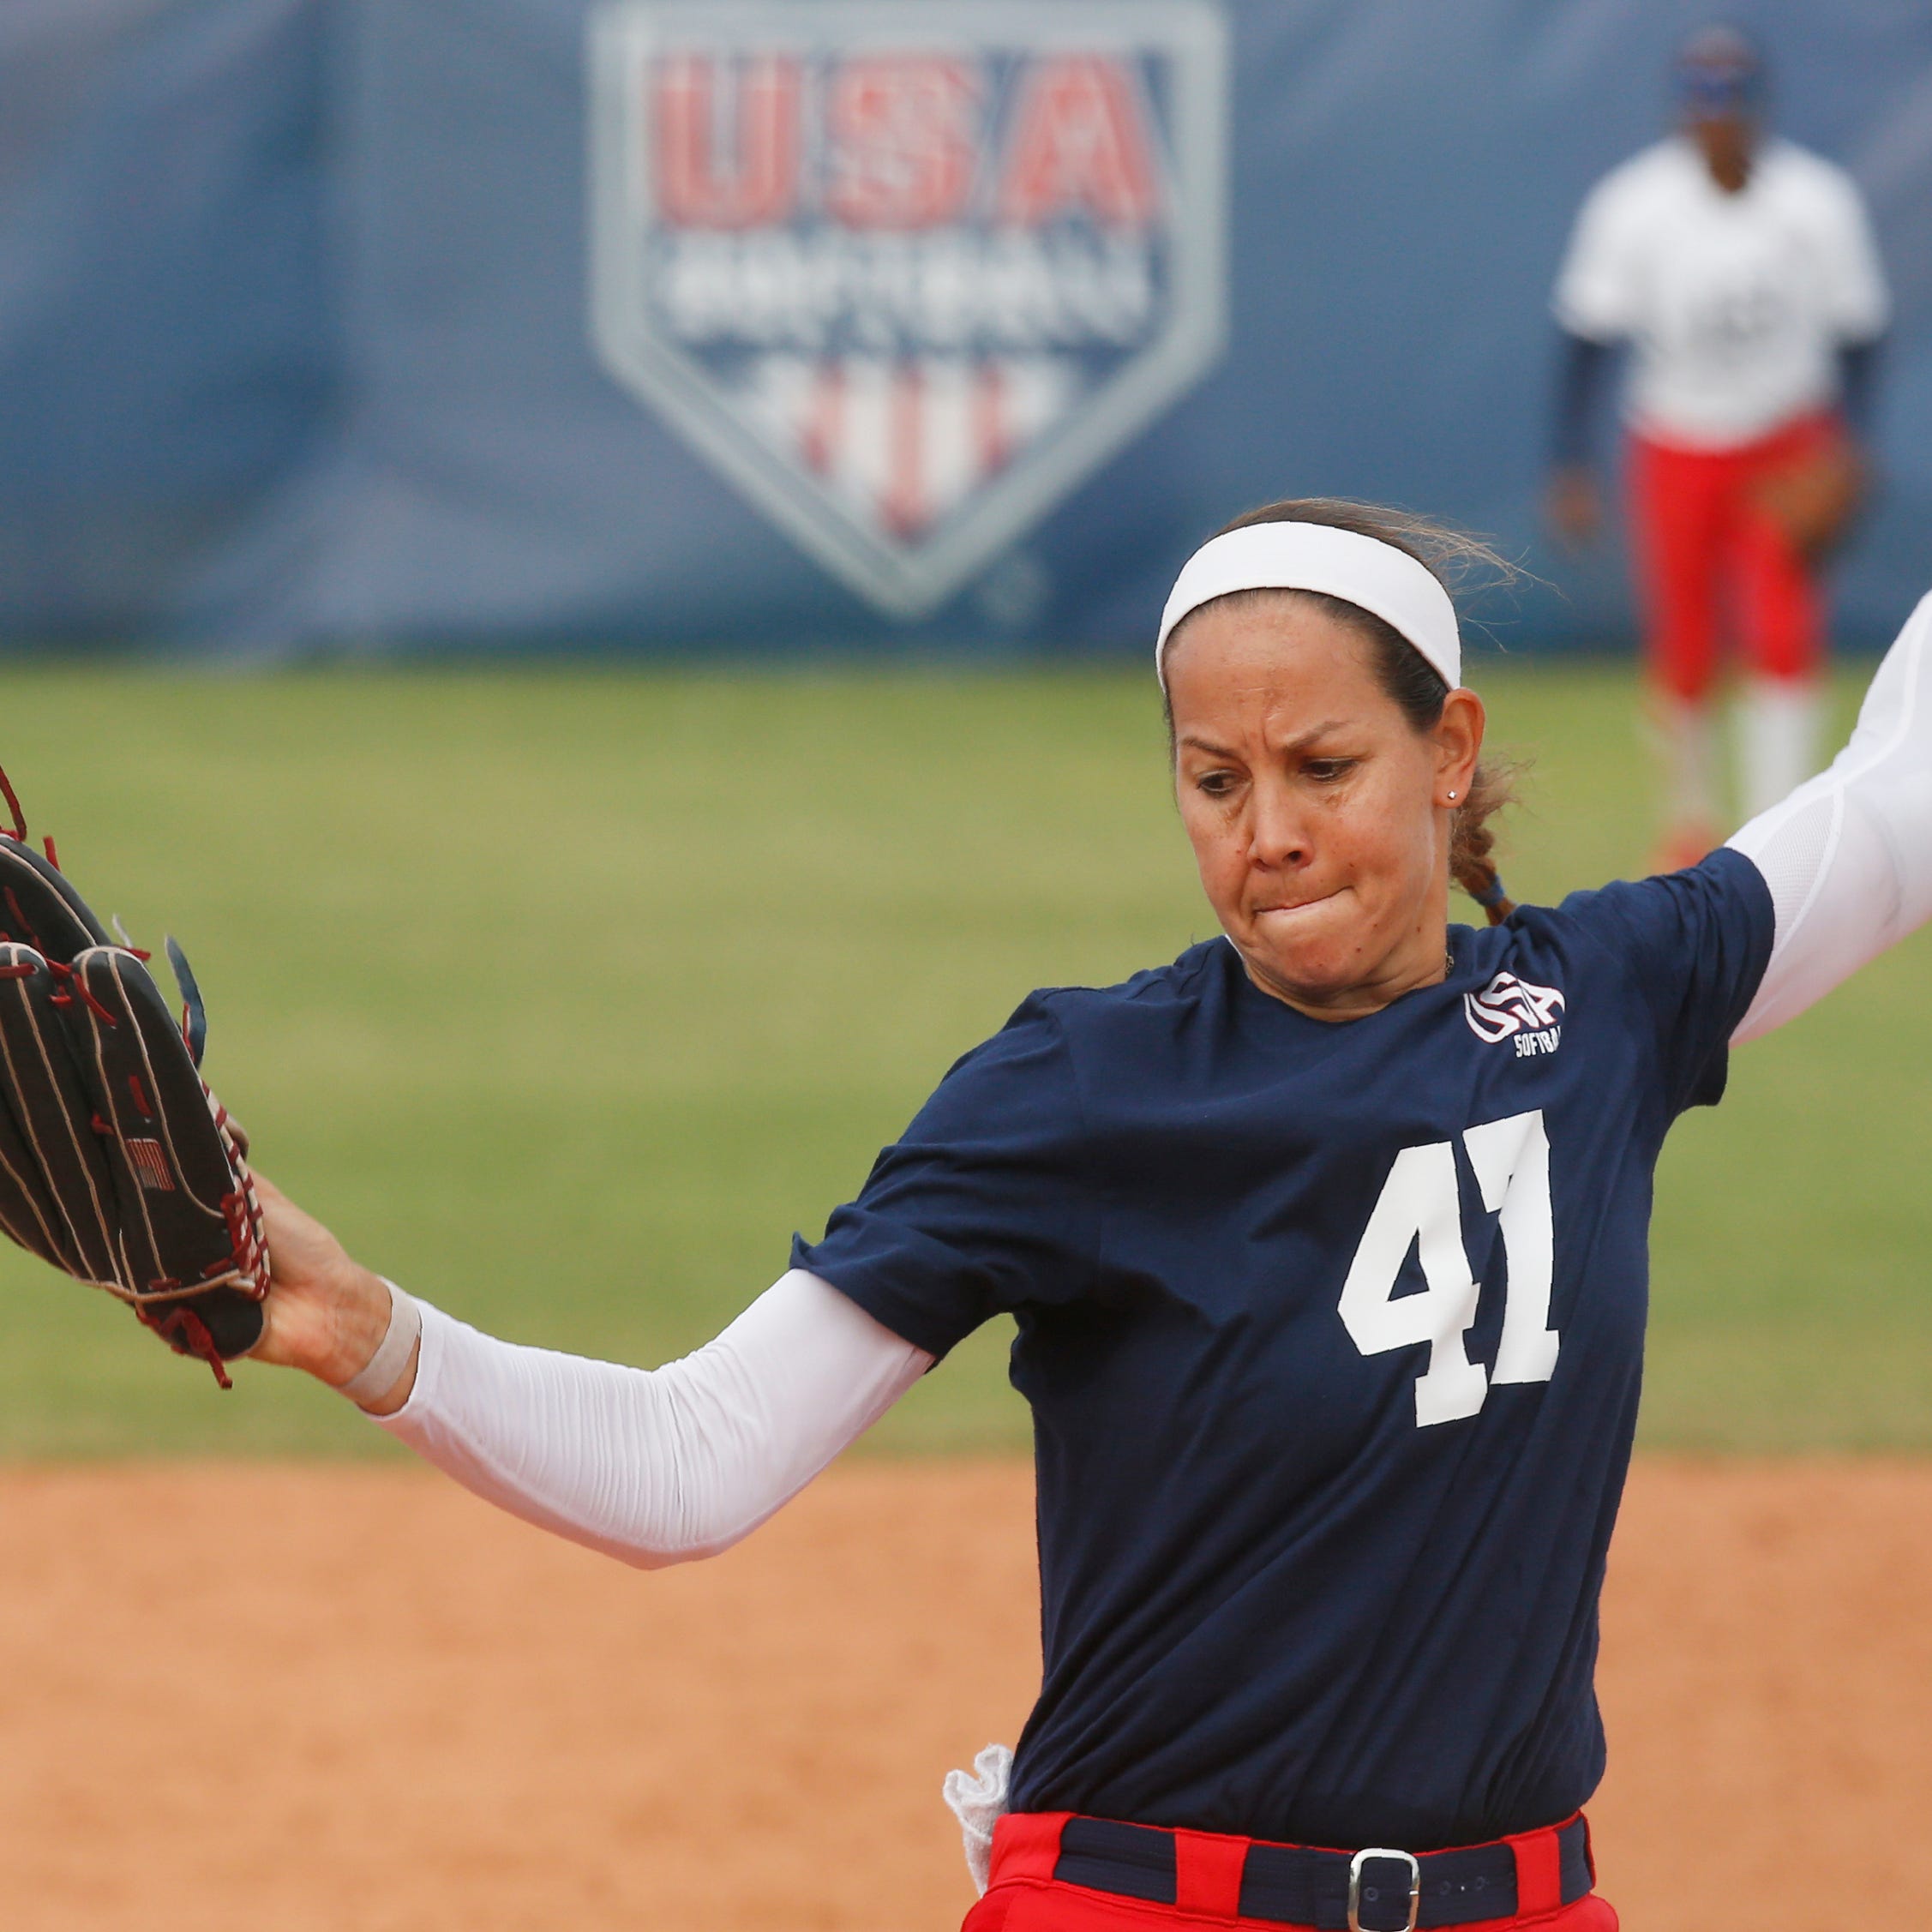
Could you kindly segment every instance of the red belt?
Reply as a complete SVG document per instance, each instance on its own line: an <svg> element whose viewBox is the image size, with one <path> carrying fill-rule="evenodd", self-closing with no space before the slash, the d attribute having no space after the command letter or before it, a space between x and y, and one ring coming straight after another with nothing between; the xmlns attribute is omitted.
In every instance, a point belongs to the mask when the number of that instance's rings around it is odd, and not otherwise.
<svg viewBox="0 0 1932 1932"><path fill-rule="evenodd" d="M1209 1917L1257 1919L1323 1932L1416 1932L1553 1912L1587 1895L1594 1886L1587 1827L1581 1813L1557 1826L1473 1846L1416 1854L1389 1847L1343 1851L1055 1814L1008 1814L997 1822L992 1854L991 1881L1053 1881L1160 1904Z"/></svg>

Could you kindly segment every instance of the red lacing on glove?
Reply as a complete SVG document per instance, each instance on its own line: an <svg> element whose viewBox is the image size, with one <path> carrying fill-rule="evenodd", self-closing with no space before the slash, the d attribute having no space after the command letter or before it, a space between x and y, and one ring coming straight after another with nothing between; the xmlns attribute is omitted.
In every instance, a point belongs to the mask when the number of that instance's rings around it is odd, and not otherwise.
<svg viewBox="0 0 1932 1932"><path fill-rule="evenodd" d="M177 1351L203 1360L209 1365L221 1389L231 1390L233 1385L207 1325L194 1310L177 1304L159 1315L152 1314L147 1307L136 1307L137 1317Z"/></svg>
<svg viewBox="0 0 1932 1932"><path fill-rule="evenodd" d="M259 1209L249 1191L239 1188L223 1196L221 1206L231 1237L232 1264L248 1277L248 1290L257 1300L265 1298L269 1287L262 1269L266 1250Z"/></svg>
<svg viewBox="0 0 1932 1932"><path fill-rule="evenodd" d="M16 795L3 768L0 768L0 790L12 815L13 825L10 833L0 833L0 836L9 836L17 843L26 843L28 835L23 812Z"/></svg>
<svg viewBox="0 0 1932 1932"><path fill-rule="evenodd" d="M37 931L27 919L11 886L3 889L4 901L15 922L37 950L45 950ZM0 832L0 837L9 836Z"/></svg>
<svg viewBox="0 0 1932 1932"><path fill-rule="evenodd" d="M3 769L0 767L0 791L11 814L12 826L10 831L0 831L0 837L10 837L15 843L27 843L29 836L21 805ZM42 843L49 862L57 871L60 869L52 836L44 835Z"/></svg>
<svg viewBox="0 0 1932 1932"><path fill-rule="evenodd" d="M83 978L74 971L73 967L49 957L45 962L48 970L64 984L70 987L72 991L49 995L50 1003L59 1007L71 1005L75 995L108 1026L117 1027L118 1022L114 1014L87 987Z"/></svg>

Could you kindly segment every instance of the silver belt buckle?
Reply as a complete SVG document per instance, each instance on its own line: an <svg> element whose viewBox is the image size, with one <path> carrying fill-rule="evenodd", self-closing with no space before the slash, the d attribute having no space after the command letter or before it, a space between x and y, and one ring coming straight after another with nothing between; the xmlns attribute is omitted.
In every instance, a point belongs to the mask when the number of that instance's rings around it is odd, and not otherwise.
<svg viewBox="0 0 1932 1932"><path fill-rule="evenodd" d="M1388 1848L1371 1847L1356 1851L1351 1861L1347 1895L1347 1932L1365 1932L1359 1920L1362 1872L1365 1863L1371 1860L1385 1860L1406 1864L1409 1876L1407 1924L1401 1932L1415 1932L1419 1919L1421 1884L1419 1861L1408 1851Z"/></svg>

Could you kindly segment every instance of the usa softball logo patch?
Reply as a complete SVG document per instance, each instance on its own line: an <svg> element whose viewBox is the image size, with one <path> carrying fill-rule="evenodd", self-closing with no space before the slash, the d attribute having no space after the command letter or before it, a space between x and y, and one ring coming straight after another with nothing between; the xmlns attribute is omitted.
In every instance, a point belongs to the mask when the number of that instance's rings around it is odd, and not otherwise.
<svg viewBox="0 0 1932 1932"><path fill-rule="evenodd" d="M1481 1039L1492 1044L1514 1037L1518 1058L1556 1052L1560 1043L1565 997L1560 989L1526 982L1507 971L1499 973L1479 992L1464 995L1465 1015L1472 1029Z"/></svg>
<svg viewBox="0 0 1932 1932"><path fill-rule="evenodd" d="M825 567L885 612L917 616L942 603L1194 382L1219 356L1224 331L1225 42L1219 11L1200 0L1135 0L1100 9L1079 0L801 0L782 5L675 0L609 6L592 19L591 315L605 366Z"/></svg>

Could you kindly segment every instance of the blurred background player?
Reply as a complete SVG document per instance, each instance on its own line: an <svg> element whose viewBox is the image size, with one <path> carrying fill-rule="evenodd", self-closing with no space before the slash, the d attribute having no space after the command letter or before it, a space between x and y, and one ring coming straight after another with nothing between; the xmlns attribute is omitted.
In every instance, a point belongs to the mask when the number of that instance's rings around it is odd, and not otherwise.
<svg viewBox="0 0 1932 1932"><path fill-rule="evenodd" d="M1631 349L1626 396L1629 499L1649 682L1665 765L1665 830L1658 859L1665 870L1695 861L1717 841L1719 815L1713 783L1711 704L1723 630L1734 635L1745 678L1737 715L1743 815L1753 816L1814 770L1827 621L1818 572L1853 517L1868 482L1864 442L1876 348L1888 321L1887 290L1859 191L1843 169L1766 131L1764 62L1750 41L1732 27L1711 27L1685 43L1675 69L1683 129L1614 169L1593 189L1578 215L1555 291L1554 311L1564 337L1548 511L1559 536L1575 546L1593 541L1603 521L1590 433L1617 345Z"/></svg>

